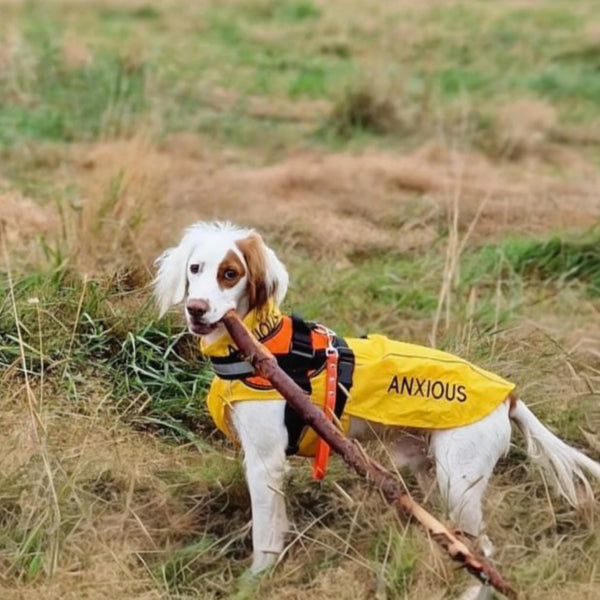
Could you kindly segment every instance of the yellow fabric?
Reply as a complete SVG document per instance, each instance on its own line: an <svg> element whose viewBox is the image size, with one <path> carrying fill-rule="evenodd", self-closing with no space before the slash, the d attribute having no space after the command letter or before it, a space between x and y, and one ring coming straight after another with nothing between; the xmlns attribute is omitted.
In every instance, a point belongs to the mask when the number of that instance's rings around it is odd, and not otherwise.
<svg viewBox="0 0 600 600"><path fill-rule="evenodd" d="M235 440L235 435L229 426L227 408L232 402L243 400L277 400L282 398L274 389L260 390L251 388L239 381L228 381L215 376L212 381L207 398L207 405L210 413L216 425L228 438ZM271 300L267 307L259 315L256 310L250 311L243 320L244 324L249 328L255 337L263 338L276 328L281 320L281 314ZM206 343L202 338L200 342L200 352L207 357L227 357L238 349L227 332L225 334L210 344Z"/></svg>
<svg viewBox="0 0 600 600"><path fill-rule="evenodd" d="M224 380L215 376L211 384L207 398L207 405L210 413L217 427L230 439L235 441L235 434L230 426L227 409L233 402L242 401L281 400L281 396L275 389L263 390L247 386L240 380ZM307 428L300 439L298 455L303 456L314 456L317 447L318 437L311 428ZM313 392L311 396L313 402L323 408L325 395L325 372L321 371L310 380ZM347 434L349 427L349 413L344 412L340 421L342 429Z"/></svg>
<svg viewBox="0 0 600 600"><path fill-rule="evenodd" d="M277 326L282 318L281 313L271 300L259 313L255 310L250 311L243 320L244 324L249 328L253 335L259 339L263 338L270 334ZM207 357L227 357L238 349L227 332L220 337L208 345L202 337L200 341L200 350L203 355Z"/></svg>
<svg viewBox="0 0 600 600"><path fill-rule="evenodd" d="M502 403L514 388L514 384L449 353L430 348L392 340L380 335L372 335L365 339L346 339L348 344L355 354L355 367L352 389L345 409L348 414L388 425L433 429L445 429L466 425L480 420Z"/></svg>
<svg viewBox="0 0 600 600"><path fill-rule="evenodd" d="M366 338L345 340L355 354L355 366L352 386L341 421L342 430L347 433L350 415L383 424L415 428L444 429L470 424L483 418L503 402L515 386L502 378L451 354L434 349L392 340L380 335L373 335ZM239 401L282 399L275 389L256 389L238 380L228 381L214 377L207 398L208 409L217 427L231 439L235 437L228 423L227 408L231 403ZM313 402L323 407L325 393L325 374L323 369L311 379ZM307 428L301 439L299 454L303 456L314 456L318 438L312 430ZM202 349L204 353L225 352L228 347L235 349L228 340L220 341ZM245 320L250 327L256 329L256 315L250 315Z"/></svg>

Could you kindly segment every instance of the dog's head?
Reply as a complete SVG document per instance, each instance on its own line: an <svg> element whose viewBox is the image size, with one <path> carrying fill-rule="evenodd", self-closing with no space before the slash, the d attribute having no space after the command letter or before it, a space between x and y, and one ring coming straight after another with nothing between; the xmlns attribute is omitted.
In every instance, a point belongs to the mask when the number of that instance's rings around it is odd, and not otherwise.
<svg viewBox="0 0 600 600"><path fill-rule="evenodd" d="M252 309L262 309L272 298L277 306L285 298L288 282L288 272L271 249L266 246L260 236L252 230L239 228L227 223L197 223L187 229L178 246L166 250L157 260L158 271L154 284L154 291L159 307L161 316L173 305L183 303L189 331L197 335L206 335L215 330L220 320L229 309L235 309L243 316Z"/></svg>

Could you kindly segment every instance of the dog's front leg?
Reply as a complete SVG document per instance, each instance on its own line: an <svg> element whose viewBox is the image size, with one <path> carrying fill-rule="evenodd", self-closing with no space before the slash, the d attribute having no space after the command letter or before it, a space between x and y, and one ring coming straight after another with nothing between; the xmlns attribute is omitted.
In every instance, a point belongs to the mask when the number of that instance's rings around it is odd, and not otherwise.
<svg viewBox="0 0 600 600"><path fill-rule="evenodd" d="M257 573L273 565L284 548L284 535L288 528L285 500L282 488L286 464L287 431L284 425L285 401L240 401L233 405L233 422L244 452L245 471L251 497L252 513L253 560L251 568L251 573Z"/></svg>

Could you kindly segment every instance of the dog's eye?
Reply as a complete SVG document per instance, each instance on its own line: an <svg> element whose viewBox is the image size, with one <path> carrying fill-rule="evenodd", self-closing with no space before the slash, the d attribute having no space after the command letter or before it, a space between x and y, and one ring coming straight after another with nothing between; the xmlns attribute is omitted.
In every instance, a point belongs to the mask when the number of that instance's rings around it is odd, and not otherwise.
<svg viewBox="0 0 600 600"><path fill-rule="evenodd" d="M193 274L197 274L199 271L199 264L193 264L191 265L190 266L190 272Z"/></svg>
<svg viewBox="0 0 600 600"><path fill-rule="evenodd" d="M226 269L223 274L225 280L230 281L232 281L236 279L238 275L237 271L233 269Z"/></svg>

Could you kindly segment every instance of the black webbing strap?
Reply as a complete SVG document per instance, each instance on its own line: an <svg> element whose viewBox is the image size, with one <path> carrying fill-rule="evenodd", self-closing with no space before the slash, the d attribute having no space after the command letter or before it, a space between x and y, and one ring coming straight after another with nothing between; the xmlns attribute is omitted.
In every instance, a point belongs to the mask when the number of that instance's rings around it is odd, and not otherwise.
<svg viewBox="0 0 600 600"><path fill-rule="evenodd" d="M238 359L239 357L234 356L232 357L212 357L211 362L213 370L218 377L225 380L238 380L246 377L251 376L255 373L253 366L246 361Z"/></svg>
<svg viewBox="0 0 600 600"><path fill-rule="evenodd" d="M312 342L312 329L314 328L314 324L305 321L296 315L292 314L291 318L292 322L292 335L290 352L292 356L302 357L312 359L315 355L315 351Z"/></svg>
<svg viewBox="0 0 600 600"><path fill-rule="evenodd" d="M286 401L284 416L284 422L288 435L288 443L286 449L286 455L295 455L299 450L299 441L305 426L305 422L297 412Z"/></svg>
<svg viewBox="0 0 600 600"><path fill-rule="evenodd" d="M308 395L312 394L309 372L319 372L325 365L326 359L325 350L314 351L311 332L317 326L292 314L292 333L290 351L282 355L274 355L279 365ZM338 419L342 416L347 398L346 392L351 389L354 369L354 354L342 338L335 336L333 342L338 351L338 386L336 395L335 414ZM215 375L225 380L243 380L255 373L253 367L242 359L239 351L225 357L210 357ZM303 419L286 402L284 417L284 421L288 434L288 445L286 451L288 455L297 454L299 447L299 443L306 425ZM252 385L248 381L245 385Z"/></svg>
<svg viewBox="0 0 600 600"><path fill-rule="evenodd" d="M316 354L312 345L311 326L296 315L292 315L292 336L290 353L284 361L278 361L281 366L308 395L312 394L312 387L308 375L308 371L311 367L306 364L309 359L312 364ZM288 443L285 454L292 455L298 453L298 445L305 423L298 413L286 402L284 417L284 423L288 433ZM326 357L322 352L319 363L311 368L318 369L323 365Z"/></svg>
<svg viewBox="0 0 600 600"><path fill-rule="evenodd" d="M335 336L333 344L338 350L338 383L334 413L339 420L342 416L347 400L347 392L349 392L352 386L353 377L355 362L354 354L343 338ZM299 449L299 445L306 423L287 402L285 408L284 421L288 434L288 444L286 450L286 455L292 455L297 453ZM326 359L323 355L323 364Z"/></svg>

